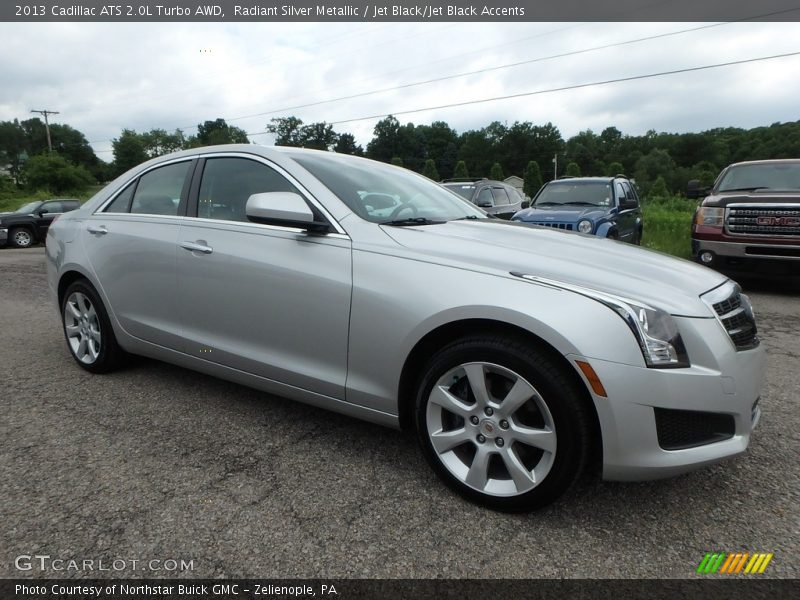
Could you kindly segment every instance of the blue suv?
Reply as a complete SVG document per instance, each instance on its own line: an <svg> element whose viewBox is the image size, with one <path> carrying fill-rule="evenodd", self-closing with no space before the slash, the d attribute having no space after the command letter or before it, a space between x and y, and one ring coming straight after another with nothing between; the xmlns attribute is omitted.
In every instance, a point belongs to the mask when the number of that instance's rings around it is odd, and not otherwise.
<svg viewBox="0 0 800 600"><path fill-rule="evenodd" d="M566 177L546 183L532 200L529 208L517 212L511 220L614 239L640 245L642 240L643 222L638 195L630 180L623 176L619 175L614 177Z"/></svg>

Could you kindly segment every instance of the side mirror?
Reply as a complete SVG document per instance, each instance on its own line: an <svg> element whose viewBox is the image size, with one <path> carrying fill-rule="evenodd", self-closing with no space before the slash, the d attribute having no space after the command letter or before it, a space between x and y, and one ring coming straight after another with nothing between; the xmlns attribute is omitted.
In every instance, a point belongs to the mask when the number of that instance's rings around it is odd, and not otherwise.
<svg viewBox="0 0 800 600"><path fill-rule="evenodd" d="M314 221L314 214L300 195L290 192L268 192L255 194L249 197L246 204L246 215L249 221L258 223L283 226L294 227L321 233L326 233L331 229L327 222Z"/></svg>
<svg viewBox="0 0 800 600"><path fill-rule="evenodd" d="M526 200L521 203L521 209L526 209L530 207L530 201L528 200Z"/></svg>
<svg viewBox="0 0 800 600"><path fill-rule="evenodd" d="M44 214L48 214L46 210L38 210L34 212L34 215L37 217L42 218Z"/></svg>
<svg viewBox="0 0 800 600"><path fill-rule="evenodd" d="M492 208L493 206L494 205L490 202L487 202L485 201L478 204L478 206L482 208Z"/></svg>
<svg viewBox="0 0 800 600"><path fill-rule="evenodd" d="M707 190L706 188L701 187L699 180L690 180L687 185L687 189L686 194L687 198L694 199L700 198L706 194Z"/></svg>

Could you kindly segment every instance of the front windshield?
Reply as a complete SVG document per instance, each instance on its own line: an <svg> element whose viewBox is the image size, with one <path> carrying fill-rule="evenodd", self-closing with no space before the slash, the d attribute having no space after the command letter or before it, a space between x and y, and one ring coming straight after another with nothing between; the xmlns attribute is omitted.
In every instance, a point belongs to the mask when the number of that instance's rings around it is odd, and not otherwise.
<svg viewBox="0 0 800 600"><path fill-rule="evenodd" d="M405 169L371 161L324 153L302 154L292 154L293 159L310 172L343 201L357 216L374 223L382 223L407 219L416 219L440 222L466 218L486 218L486 214L448 190L427 178Z"/></svg>
<svg viewBox="0 0 800 600"><path fill-rule="evenodd" d="M561 205L604 206L611 206L613 202L613 191L610 183L603 181L562 181L551 183L545 186L533 202L535 206Z"/></svg>
<svg viewBox="0 0 800 600"><path fill-rule="evenodd" d="M35 202L32 202L24 205L16 210L15 213L19 213L26 214L31 213L41 204L40 200Z"/></svg>
<svg viewBox="0 0 800 600"><path fill-rule="evenodd" d="M771 189L800 189L800 163L768 163L766 164L757 164L733 166L724 174L719 183L718 188L719 192L739 190Z"/></svg>

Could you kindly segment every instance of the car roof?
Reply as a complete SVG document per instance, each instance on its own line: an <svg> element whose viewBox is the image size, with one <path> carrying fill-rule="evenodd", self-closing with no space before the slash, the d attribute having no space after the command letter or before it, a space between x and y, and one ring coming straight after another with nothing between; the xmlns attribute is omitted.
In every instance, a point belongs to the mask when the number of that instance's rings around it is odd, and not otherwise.
<svg viewBox="0 0 800 600"><path fill-rule="evenodd" d="M770 159L768 160L764 160L744 161L733 163L728 167L732 167L746 165L758 165L781 164L800 164L800 159Z"/></svg>
<svg viewBox="0 0 800 600"><path fill-rule="evenodd" d="M586 182L610 182L617 179L623 179L627 180L627 177L619 176L600 176L596 177L567 177L551 180L548 184L564 183L565 184L583 181Z"/></svg>

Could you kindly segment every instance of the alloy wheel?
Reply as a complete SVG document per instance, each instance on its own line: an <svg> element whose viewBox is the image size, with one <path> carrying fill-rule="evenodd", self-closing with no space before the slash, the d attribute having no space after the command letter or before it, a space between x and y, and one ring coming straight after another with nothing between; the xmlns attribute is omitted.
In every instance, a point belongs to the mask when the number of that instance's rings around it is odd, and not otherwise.
<svg viewBox="0 0 800 600"><path fill-rule="evenodd" d="M94 306L89 298L81 292L76 291L69 295L64 306L64 327L71 350L77 359L84 364L92 364L97 360L100 353L102 342L102 333L98 316Z"/></svg>
<svg viewBox="0 0 800 600"><path fill-rule="evenodd" d="M494 496L516 496L530 491L542 482L550 471L556 454L557 440L553 417L538 391L524 378L506 367L486 362L472 362L460 365L447 371L431 389L426 408L427 433L434 451L445 468L462 483L477 491Z"/></svg>
<svg viewBox="0 0 800 600"><path fill-rule="evenodd" d="M15 243L17 247L25 248L31 245L33 240L31 234L27 230L23 229L19 229L14 232L13 237Z"/></svg>

